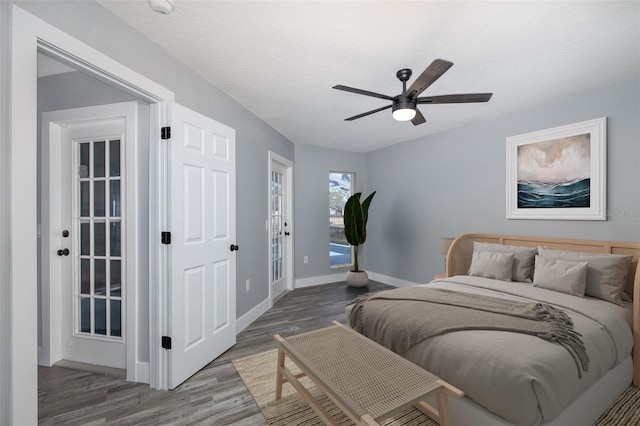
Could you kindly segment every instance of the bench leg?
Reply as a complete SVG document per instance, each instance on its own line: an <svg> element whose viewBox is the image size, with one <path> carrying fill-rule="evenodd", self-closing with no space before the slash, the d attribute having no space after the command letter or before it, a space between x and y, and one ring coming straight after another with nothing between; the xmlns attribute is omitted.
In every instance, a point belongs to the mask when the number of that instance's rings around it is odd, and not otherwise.
<svg viewBox="0 0 640 426"><path fill-rule="evenodd" d="M451 421L449 411L448 397L444 390L439 390L436 394L437 409L431 405L421 400L415 407L417 409L435 421L441 426L449 426Z"/></svg>
<svg viewBox="0 0 640 426"><path fill-rule="evenodd" d="M448 402L448 398L444 391L439 391L436 395L436 399L438 407L439 417L439 422L440 426L449 426L450 424L449 406Z"/></svg>
<svg viewBox="0 0 640 426"><path fill-rule="evenodd" d="M282 394L282 388L284 380L284 374L283 374L285 359L285 354L282 349L278 349L278 356L276 376L276 392L275 399L280 401Z"/></svg>

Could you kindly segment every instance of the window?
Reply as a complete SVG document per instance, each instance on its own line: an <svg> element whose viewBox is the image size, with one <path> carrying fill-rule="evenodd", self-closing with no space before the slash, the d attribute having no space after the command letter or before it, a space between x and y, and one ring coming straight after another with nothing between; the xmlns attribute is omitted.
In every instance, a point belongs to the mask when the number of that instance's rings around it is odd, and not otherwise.
<svg viewBox="0 0 640 426"><path fill-rule="evenodd" d="M329 214L330 218L329 223L330 228L329 251L329 259L330 267L337 267L348 266L352 264L352 250L345 237L343 217L343 210L348 198L352 195L355 178L355 174L346 172L329 172Z"/></svg>

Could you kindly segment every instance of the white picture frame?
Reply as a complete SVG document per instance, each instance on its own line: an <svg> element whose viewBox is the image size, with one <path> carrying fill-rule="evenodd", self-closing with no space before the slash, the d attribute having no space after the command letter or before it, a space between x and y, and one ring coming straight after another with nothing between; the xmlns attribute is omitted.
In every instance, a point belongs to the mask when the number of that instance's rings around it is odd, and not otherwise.
<svg viewBox="0 0 640 426"><path fill-rule="evenodd" d="M606 117L595 119L506 138L506 219L584 220L606 220Z"/></svg>

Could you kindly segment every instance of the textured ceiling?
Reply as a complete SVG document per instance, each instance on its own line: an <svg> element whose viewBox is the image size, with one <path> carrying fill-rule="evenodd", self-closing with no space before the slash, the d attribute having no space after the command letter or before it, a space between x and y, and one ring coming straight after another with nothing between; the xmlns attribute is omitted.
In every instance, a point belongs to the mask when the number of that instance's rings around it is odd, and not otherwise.
<svg viewBox="0 0 640 426"><path fill-rule="evenodd" d="M174 12L166 16L152 11L146 1L101 0L101 4L154 41L293 142L364 152L431 134L546 101L562 95L620 81L640 74L640 2L495 2L473 1L374 2L354 1L346 2L198 1L176 0ZM453 62L454 66L424 92L422 96L473 92L494 92L490 103L458 105L424 105L419 107L428 122L414 127L411 123L394 121L389 110L346 123L345 118L385 105L387 101L330 89L337 83L393 96L401 92L401 84L394 75L399 68L412 68L415 77L437 57Z"/></svg>

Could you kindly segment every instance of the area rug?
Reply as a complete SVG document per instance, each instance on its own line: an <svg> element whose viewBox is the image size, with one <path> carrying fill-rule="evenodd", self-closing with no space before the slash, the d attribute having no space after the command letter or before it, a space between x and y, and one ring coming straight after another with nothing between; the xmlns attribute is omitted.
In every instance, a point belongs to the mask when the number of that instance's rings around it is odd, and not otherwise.
<svg viewBox="0 0 640 426"><path fill-rule="evenodd" d="M277 350L272 350L232 361L236 369L264 415L269 425L276 426L285 426L302 425L309 426L324 424L301 396L288 384L283 385L282 397L281 401L275 401L275 385L277 354ZM640 424L640 388L631 385L625 392L598 420L593 426L624 426ZM439 426L433 421L416 409L411 409L387 421L382 425L391 426ZM321 403L340 425L353 425L352 421L337 408L308 378L304 377L300 380L304 385ZM286 365L294 373L300 372L296 367L287 357Z"/></svg>

